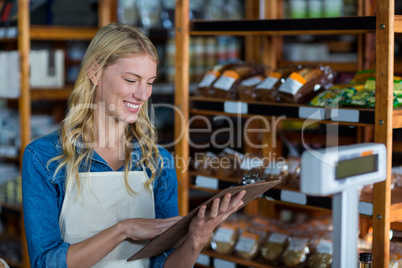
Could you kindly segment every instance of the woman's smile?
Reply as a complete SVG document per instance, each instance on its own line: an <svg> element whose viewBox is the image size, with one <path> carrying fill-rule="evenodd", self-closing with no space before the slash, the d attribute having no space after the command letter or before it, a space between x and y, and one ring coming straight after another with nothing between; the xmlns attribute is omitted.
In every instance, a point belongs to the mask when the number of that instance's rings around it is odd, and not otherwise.
<svg viewBox="0 0 402 268"><path fill-rule="evenodd" d="M140 107L142 103L134 103L126 101L123 101L123 103L130 112L136 113L138 112Z"/></svg>

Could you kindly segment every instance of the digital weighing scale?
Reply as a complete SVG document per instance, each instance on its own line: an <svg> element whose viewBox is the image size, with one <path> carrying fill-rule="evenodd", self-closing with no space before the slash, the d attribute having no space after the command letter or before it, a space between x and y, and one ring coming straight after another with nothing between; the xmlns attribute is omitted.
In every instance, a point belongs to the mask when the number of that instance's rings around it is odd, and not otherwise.
<svg viewBox="0 0 402 268"><path fill-rule="evenodd" d="M322 196L333 195L332 206L332 214L334 230L333 233L333 268L348 268L357 267L358 263L357 250L359 211L358 213L359 193L360 189L365 185L384 181L386 177L386 148L384 144L372 143L365 143L353 145L333 147L317 150L308 149L303 153L301 161L301 191L306 194L311 195Z"/></svg>

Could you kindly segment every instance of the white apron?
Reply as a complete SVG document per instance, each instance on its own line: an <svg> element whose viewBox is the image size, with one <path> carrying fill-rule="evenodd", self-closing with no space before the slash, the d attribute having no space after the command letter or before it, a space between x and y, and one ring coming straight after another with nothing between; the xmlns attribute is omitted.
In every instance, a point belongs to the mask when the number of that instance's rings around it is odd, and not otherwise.
<svg viewBox="0 0 402 268"><path fill-rule="evenodd" d="M132 196L127 192L124 181L124 172L98 172L80 173L81 185L81 190L77 197L77 185L74 185L70 191L67 190L59 219L59 224L63 240L68 243L73 244L84 240L109 227L121 220L129 218L155 218L154 200L153 191L147 191L142 184L149 178L145 171L130 171L128 180L131 187L136 193ZM111 252L93 267L111 268L120 267L133 267L138 268L149 267L149 259L144 259L128 262L126 260L143 247L143 244L133 243L129 241L123 241Z"/></svg>

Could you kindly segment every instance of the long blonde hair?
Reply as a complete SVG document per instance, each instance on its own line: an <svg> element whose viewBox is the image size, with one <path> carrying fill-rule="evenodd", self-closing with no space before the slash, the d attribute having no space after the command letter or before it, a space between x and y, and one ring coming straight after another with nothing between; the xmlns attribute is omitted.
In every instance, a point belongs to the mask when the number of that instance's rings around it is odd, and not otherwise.
<svg viewBox="0 0 402 268"><path fill-rule="evenodd" d="M90 79L89 71L95 64L97 68L91 75L95 76L121 58L136 55L148 55L158 64L158 57L156 49L152 43L146 36L133 26L116 23L112 23L101 28L91 42L83 59L81 69L71 95L68 101L68 114L61 124L61 134L63 149L62 155L53 158L48 162L59 161L55 174L65 167L66 172L66 188L70 188L75 180L80 188L79 167L82 162L89 171L91 163L90 159L94 150L93 145L95 138L94 98L96 87ZM155 179L162 162L156 142L157 138L157 133L148 116L148 104L144 103L134 124L126 124L122 142L124 146L125 154L124 175L127 191L131 194L136 192L128 185L128 173L132 168L132 155L133 145L140 148L142 154L137 165L147 167L152 173L151 178L145 182L145 187L149 190L151 184Z"/></svg>

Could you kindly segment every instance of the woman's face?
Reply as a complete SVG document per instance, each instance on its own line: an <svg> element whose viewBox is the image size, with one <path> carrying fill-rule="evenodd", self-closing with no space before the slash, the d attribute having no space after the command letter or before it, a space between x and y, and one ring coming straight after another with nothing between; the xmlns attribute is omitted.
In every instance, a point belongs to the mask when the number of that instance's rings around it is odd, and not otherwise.
<svg viewBox="0 0 402 268"><path fill-rule="evenodd" d="M152 91L152 85L156 77L157 64L148 54L143 55L136 55L119 59L113 64L105 68L101 73L97 84L98 86L95 93L95 104L105 106L105 119L111 116L120 122L133 123L137 120L139 112L142 106L148 99L151 95ZM103 109L99 109L100 113Z"/></svg>

